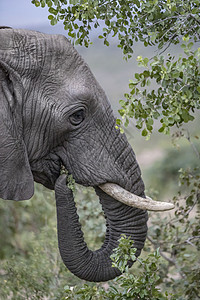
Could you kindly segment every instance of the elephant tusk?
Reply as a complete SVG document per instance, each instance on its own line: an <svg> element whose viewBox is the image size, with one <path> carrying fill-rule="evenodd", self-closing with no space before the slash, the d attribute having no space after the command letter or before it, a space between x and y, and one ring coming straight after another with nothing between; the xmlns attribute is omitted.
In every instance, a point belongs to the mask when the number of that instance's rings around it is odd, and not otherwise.
<svg viewBox="0 0 200 300"><path fill-rule="evenodd" d="M131 193L127 191L118 185L113 183L107 183L99 185L99 189L100 188L106 193L117 200L127 205L145 210L154 211L165 211L170 210L174 208L174 206L172 203L156 201L151 199L150 197L144 198L141 197Z"/></svg>

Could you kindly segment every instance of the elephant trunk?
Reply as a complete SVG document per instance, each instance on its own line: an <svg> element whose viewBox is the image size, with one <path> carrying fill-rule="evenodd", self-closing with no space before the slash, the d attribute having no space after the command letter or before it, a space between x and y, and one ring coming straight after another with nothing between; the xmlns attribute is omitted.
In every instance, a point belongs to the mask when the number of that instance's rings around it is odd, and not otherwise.
<svg viewBox="0 0 200 300"><path fill-rule="evenodd" d="M82 279L89 281L97 282L110 280L121 274L118 269L112 267L112 262L110 258L114 248L118 247L118 241L121 235L124 234L131 237L134 241L134 245L137 249L136 256L139 255L143 247L147 232L147 212L137 208L130 207L117 201L97 187L96 192L100 199L106 218L106 223L107 229L104 243L100 249L96 251L92 251L88 249L87 245L84 241L83 234L77 213L73 197L72 191L66 187L66 175L61 175L57 180L55 187L57 210L58 240L60 253L64 263L69 270L77 276ZM133 265L131 261L129 265Z"/></svg>

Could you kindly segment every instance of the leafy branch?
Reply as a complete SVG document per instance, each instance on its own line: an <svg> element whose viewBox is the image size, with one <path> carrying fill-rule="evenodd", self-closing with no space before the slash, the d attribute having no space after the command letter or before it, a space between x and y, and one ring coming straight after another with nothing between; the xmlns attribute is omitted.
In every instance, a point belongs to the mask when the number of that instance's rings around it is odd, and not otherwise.
<svg viewBox="0 0 200 300"><path fill-rule="evenodd" d="M194 120L194 112L200 108L200 48L193 50L194 44L188 38L183 38L182 47L184 51L184 56L180 54L178 60L174 56L168 55L166 61L163 56L155 56L151 61L147 58L142 59L142 56L138 56L138 65L146 69L140 73L135 73L135 79L130 81L129 88L131 89L130 93L125 94L126 100L119 100L122 107L119 111L122 118L117 120L117 127L128 126L130 118L134 118L136 123L136 127L142 130L142 135L149 138L153 130L153 127L155 120L159 120L161 127L157 130L166 134L170 134L170 128L174 126L180 127L183 123L187 123ZM150 86L156 84L156 90Z"/></svg>
<svg viewBox="0 0 200 300"><path fill-rule="evenodd" d="M128 126L130 118L136 119L136 127L141 130L143 136L148 139L154 128L154 122L158 119L161 125L158 131L166 134L170 134L170 128L175 126L179 127L183 124L194 120L194 111L200 108L200 48L193 50L194 46L200 39L200 0L195 0L191 1L187 0L152 0L148 1L130 0L126 1L86 0L31 0L34 5L43 7L47 6L50 14L48 17L52 26L61 21L69 37L75 45L83 45L87 47L91 44L91 32L98 29L98 37L109 47L109 37L116 37L118 41L118 46L122 51L126 59L131 58L134 50L135 43L139 41L143 43L145 47L156 45L160 54L155 56L153 59L138 57L138 64L146 69L143 72L135 74L135 79L130 81L129 87L131 91L125 94L125 100L119 101L122 106L119 112L122 119L117 119L117 126L123 132L122 125ZM184 51L184 56L177 59L169 54L167 57L161 56L171 44L180 44Z"/></svg>
<svg viewBox="0 0 200 300"><path fill-rule="evenodd" d="M166 0L162 1L154 0L149 1L129 0L125 1L87 0L82 1L80 0L33 0L32 3L42 7L48 6L50 15L49 18L51 25L56 25L59 21L63 22L64 27L67 31L70 38L74 40L75 44L89 46L91 31L99 28L102 32L98 37L103 40L105 45L109 46L108 38L115 35L119 41L118 46L129 59L132 55L134 42L141 41L145 46L158 44L160 50L165 43L171 42L177 44L181 36L187 35L194 38L196 42L200 37L200 31L199 27L200 19L200 4L199 0L192 1L172 0Z"/></svg>

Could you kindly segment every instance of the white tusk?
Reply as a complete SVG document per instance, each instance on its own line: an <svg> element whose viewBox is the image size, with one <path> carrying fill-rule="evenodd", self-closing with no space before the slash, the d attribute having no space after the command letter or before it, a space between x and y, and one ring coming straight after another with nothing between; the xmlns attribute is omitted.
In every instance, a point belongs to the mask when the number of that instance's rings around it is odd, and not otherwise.
<svg viewBox="0 0 200 300"><path fill-rule="evenodd" d="M174 205L171 203L157 201L153 200L149 197L145 198L138 196L127 191L118 185L113 183L105 183L98 186L103 190L103 191L112 197L121 202L127 205L145 210L154 211L165 211L170 210L174 208Z"/></svg>

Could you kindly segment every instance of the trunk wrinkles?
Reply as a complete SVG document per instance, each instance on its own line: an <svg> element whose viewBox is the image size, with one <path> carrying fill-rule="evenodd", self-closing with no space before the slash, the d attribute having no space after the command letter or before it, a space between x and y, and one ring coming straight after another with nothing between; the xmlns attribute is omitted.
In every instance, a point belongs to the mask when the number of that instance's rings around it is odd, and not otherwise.
<svg viewBox="0 0 200 300"><path fill-rule="evenodd" d="M61 175L58 179L55 187L57 208L58 228L58 237L60 253L63 260L68 269L77 276L82 279L95 282L106 281L114 278L120 274L119 270L112 267L112 263L110 256L114 248L118 247L118 240L123 233L130 237L134 240L134 245L137 249L136 255L139 255L143 247L147 232L147 213L145 211L127 206L117 201L105 193L100 188L95 188L96 192L100 199L106 218L107 231L104 243L100 249L96 251L89 250L86 243L85 243L73 197L72 191L66 187L66 175ZM132 265L133 261L129 263Z"/></svg>

